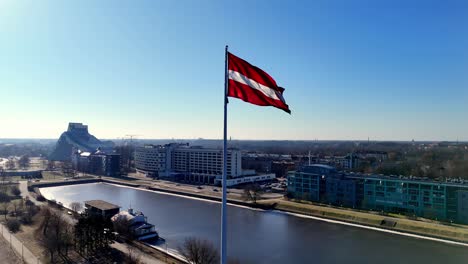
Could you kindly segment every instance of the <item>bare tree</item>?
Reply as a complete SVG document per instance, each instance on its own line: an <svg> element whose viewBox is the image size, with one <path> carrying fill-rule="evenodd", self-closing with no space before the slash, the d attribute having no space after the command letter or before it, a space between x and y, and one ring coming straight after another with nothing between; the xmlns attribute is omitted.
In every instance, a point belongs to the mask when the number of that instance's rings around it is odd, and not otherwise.
<svg viewBox="0 0 468 264"><path fill-rule="evenodd" d="M5 183L6 175L6 174L3 167L1 165L0 167L0 177L2 181L2 185L3 184Z"/></svg>
<svg viewBox="0 0 468 264"><path fill-rule="evenodd" d="M123 217L119 216L113 223L114 230L120 235L130 240L132 240L134 239L134 235L130 228L132 222L125 217Z"/></svg>
<svg viewBox="0 0 468 264"><path fill-rule="evenodd" d="M71 162L67 161L64 161L62 165L62 173L63 173L65 177L74 177L76 174L75 170L73 168L73 164Z"/></svg>
<svg viewBox="0 0 468 264"><path fill-rule="evenodd" d="M30 165L30 159L28 155L23 155L23 157L22 155L18 161L18 165L23 169L27 169Z"/></svg>
<svg viewBox="0 0 468 264"><path fill-rule="evenodd" d="M48 232L50 220L52 216L52 212L49 207L43 207L42 211L41 209L41 213L40 217L41 221L39 227L38 226L38 231L44 235Z"/></svg>
<svg viewBox="0 0 468 264"><path fill-rule="evenodd" d="M213 264L219 262L219 253L213 244L206 240L203 240L191 237L185 239L183 246L179 249L181 253L189 263L198 264Z"/></svg>
<svg viewBox="0 0 468 264"><path fill-rule="evenodd" d="M0 178L2 182L1 189L0 187L0 192L2 192L6 193L6 187L7 189L6 180L6 173L3 168L4 167L0 167Z"/></svg>
<svg viewBox="0 0 468 264"><path fill-rule="evenodd" d="M18 200L20 201L14 201L10 204L12 204L13 211L16 218L17 218L20 213L22 212L23 206L23 200Z"/></svg>
<svg viewBox="0 0 468 264"><path fill-rule="evenodd" d="M125 263L128 264L140 264L141 262L141 256L140 252L139 252L134 248L130 246L128 246L127 249L126 259Z"/></svg>
<svg viewBox="0 0 468 264"><path fill-rule="evenodd" d="M53 170L55 167L55 162L51 160L48 160L47 162L46 169L49 170Z"/></svg>
<svg viewBox="0 0 468 264"><path fill-rule="evenodd" d="M13 158L9 158L7 162L6 161L5 165L8 170L14 170L16 166L15 162Z"/></svg>
<svg viewBox="0 0 468 264"><path fill-rule="evenodd" d="M1 203L0 206L0 210L3 215L4 215L5 219L6 220L7 220L7 216L9 211L8 211L10 206L9 203L4 202L6 203Z"/></svg>
<svg viewBox="0 0 468 264"><path fill-rule="evenodd" d="M243 195L244 200L248 201L252 201L255 205L259 197L263 194L262 190L258 184L248 184L244 189Z"/></svg>
<svg viewBox="0 0 468 264"><path fill-rule="evenodd" d="M49 255L51 263L55 263L55 254L60 253L66 255L68 254L68 250L73 244L73 228L70 224L65 221L60 213L55 213L50 211L47 214L48 217L43 218L43 223L41 224L38 231L41 231L40 229L45 227L47 228L42 230L42 238L41 236L40 241L41 245L45 248ZM48 219L47 223L44 222Z"/></svg>
<svg viewBox="0 0 468 264"><path fill-rule="evenodd" d="M71 204L70 202L70 207L72 211L76 212L80 212L81 211L83 207L81 203L77 202L72 202Z"/></svg>
<svg viewBox="0 0 468 264"><path fill-rule="evenodd" d="M10 189L12 195L13 194L15 196L20 196L21 194L21 192L19 188L17 187L19 186L14 185L16 186L12 186Z"/></svg>

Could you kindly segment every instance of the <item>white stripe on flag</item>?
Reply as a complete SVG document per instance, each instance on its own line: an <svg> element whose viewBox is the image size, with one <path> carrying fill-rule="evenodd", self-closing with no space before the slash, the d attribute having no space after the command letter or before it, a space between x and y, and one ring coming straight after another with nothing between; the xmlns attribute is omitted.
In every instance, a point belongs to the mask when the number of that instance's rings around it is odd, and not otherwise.
<svg viewBox="0 0 468 264"><path fill-rule="evenodd" d="M268 97L273 99L276 100L281 100L277 95L275 90L271 88L261 84L236 71L230 70L229 71L229 79L236 81L249 86L252 88L260 91Z"/></svg>

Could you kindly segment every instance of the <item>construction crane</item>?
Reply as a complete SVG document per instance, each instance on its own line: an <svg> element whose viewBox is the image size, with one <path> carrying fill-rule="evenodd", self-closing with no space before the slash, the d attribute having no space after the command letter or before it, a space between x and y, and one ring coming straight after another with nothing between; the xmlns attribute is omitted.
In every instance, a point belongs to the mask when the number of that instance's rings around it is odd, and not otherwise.
<svg viewBox="0 0 468 264"><path fill-rule="evenodd" d="M133 138L138 136L142 136L141 135L133 134L128 134L124 136L131 138L130 139L130 143L133 143Z"/></svg>

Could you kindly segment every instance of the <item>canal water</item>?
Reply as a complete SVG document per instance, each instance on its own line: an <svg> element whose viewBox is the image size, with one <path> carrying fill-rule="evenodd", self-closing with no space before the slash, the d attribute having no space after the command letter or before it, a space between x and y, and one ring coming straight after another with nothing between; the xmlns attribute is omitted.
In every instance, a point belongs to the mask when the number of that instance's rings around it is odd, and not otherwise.
<svg viewBox="0 0 468 264"><path fill-rule="evenodd" d="M468 263L468 247L458 246L358 228L288 215L284 213L253 210L234 206L228 206L228 255L244 263L377 263L381 264L412 263ZM100 183L41 188L42 194L48 199L53 199L66 205L76 201L81 202L94 199L101 199L118 205L126 210L130 205L134 209L144 212L148 217L148 221L155 224L160 235L166 239L168 249L177 250L186 237L194 237L206 239L219 246L220 222L220 204L205 201Z"/></svg>

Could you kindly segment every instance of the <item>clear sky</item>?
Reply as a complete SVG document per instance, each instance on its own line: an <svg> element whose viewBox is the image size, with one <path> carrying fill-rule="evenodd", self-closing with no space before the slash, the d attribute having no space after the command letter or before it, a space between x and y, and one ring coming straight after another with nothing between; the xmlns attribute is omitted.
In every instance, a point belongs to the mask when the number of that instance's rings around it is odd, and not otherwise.
<svg viewBox="0 0 468 264"><path fill-rule="evenodd" d="M141 138L222 138L224 67L224 46L228 43L231 52L266 70L286 90L284 96L292 111L292 116L272 107L258 107L231 98L229 106L229 136L235 139L320 139L425 140L468 140L468 1L350 1L274 1L270 0L240 1L44 1L0 0L0 138L57 138L70 121L88 123L91 132L99 138L115 138L130 134L139 134Z"/></svg>

